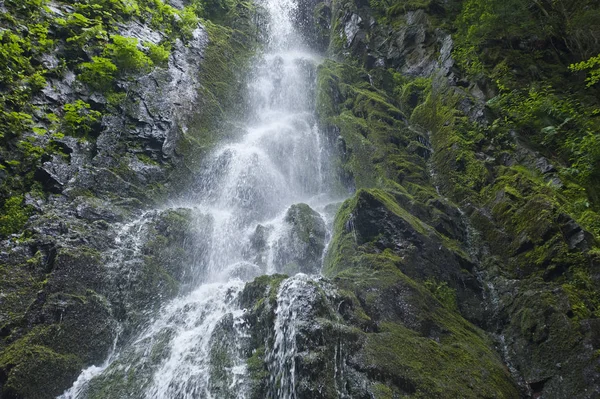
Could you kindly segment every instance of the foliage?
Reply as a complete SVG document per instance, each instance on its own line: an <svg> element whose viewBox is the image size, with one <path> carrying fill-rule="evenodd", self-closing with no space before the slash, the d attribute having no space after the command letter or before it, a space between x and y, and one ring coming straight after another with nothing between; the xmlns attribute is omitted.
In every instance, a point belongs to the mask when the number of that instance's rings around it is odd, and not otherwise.
<svg viewBox="0 0 600 399"><path fill-rule="evenodd" d="M31 66L27 57L24 56L25 52L30 48L27 42L20 37L10 32L4 31L0 31L0 83L6 85L17 82L25 76L31 70Z"/></svg>
<svg viewBox="0 0 600 399"><path fill-rule="evenodd" d="M65 104L63 108L65 113L64 116L64 127L65 131L72 135L79 136L86 136L94 130L95 126L101 117L101 113L91 109L91 105L81 100L78 100L73 103Z"/></svg>
<svg viewBox="0 0 600 399"><path fill-rule="evenodd" d="M9 197L11 192L27 192L35 185L34 172L43 156L53 152L52 146L47 146L48 135L58 139L65 134L92 139L102 115L115 112L127 97L118 81L128 79L135 74L148 72L157 67L166 67L172 46L177 39L185 42L190 39L202 16L229 23L234 20L229 17L244 12L248 5L237 0L193 0L181 11L162 0L93 0L55 1L50 8L47 0L8 0L3 3L7 11L0 14L0 169L10 169L10 175L0 183L0 201ZM92 91L101 92L107 101L104 105L96 103L93 109L79 101L59 105L65 112L52 115L47 105L34 105L33 97L50 84L56 84L52 80L65 78L69 72L75 72L79 82ZM147 24L162 35L161 43L139 43L137 39L119 35L119 28L132 23Z"/></svg>
<svg viewBox="0 0 600 399"><path fill-rule="evenodd" d="M592 57L586 61L583 61L579 63L571 64L569 68L573 71L588 71L589 75L586 79L587 87L590 87L600 82L600 53L598 56Z"/></svg>
<svg viewBox="0 0 600 399"><path fill-rule="evenodd" d="M397 18L409 11L412 11L420 9L427 10L430 14L434 14L438 12L442 12L447 5L446 3L439 0L369 0L369 5L376 15L385 23L396 24L400 23L401 18Z"/></svg>
<svg viewBox="0 0 600 399"><path fill-rule="evenodd" d="M227 13L231 6L230 1L226 0L205 0L203 3L203 16L210 19L218 19Z"/></svg>
<svg viewBox="0 0 600 399"><path fill-rule="evenodd" d="M501 95L491 101L490 106L499 114L504 116L504 122L526 134L535 142L552 149L558 153L570 165L563 171L571 175L583 184L588 184L593 176L599 173L598 167L600 160L600 141L595 132L600 128L596 117L598 110L593 107L586 107L576 95L568 95L560 94L550 86L537 88L532 86L527 92L520 90L502 91Z"/></svg>
<svg viewBox="0 0 600 399"><path fill-rule="evenodd" d="M457 30L454 54L458 64L471 79L493 83L497 95L487 103L497 116L494 126L502 130L515 132L550 158L558 158L557 163L563 176L587 188L592 204L600 198L595 188L600 177L600 141L598 137L600 107L595 90L600 79L600 56L589 57L600 52L600 3L589 1L577 2L570 0L489 0L467 0L454 24ZM574 72L584 71L588 73L585 82L575 80L566 85L565 77L569 69ZM572 62L583 58L589 58L584 61Z"/></svg>
<svg viewBox="0 0 600 399"><path fill-rule="evenodd" d="M153 63L157 66L166 66L170 55L170 49L164 44L156 45L150 42L145 42L144 46L148 48L148 56Z"/></svg>
<svg viewBox="0 0 600 399"><path fill-rule="evenodd" d="M503 54L490 50L490 44L494 47L498 46L508 51L508 57L514 57L516 52L525 58L565 46L577 57L588 57L598 49L600 33L600 7L597 2L590 0L576 1L570 0L468 0L463 3L463 9L455 24L458 31L455 55L460 65L471 73L480 73L484 65L491 69L499 62L488 64L486 58Z"/></svg>
<svg viewBox="0 0 600 399"><path fill-rule="evenodd" d="M97 357L105 351L88 349L99 340L84 333L85 341L75 342L65 320L36 319L23 324L24 316L40 291L46 296L51 289L69 291L63 285L50 288L37 280L51 270L51 260L45 266L46 251L32 244L33 253L40 249L31 261L25 260L31 243L37 242L39 231L33 227L26 230L28 221L37 207L26 205L25 200L38 204L59 191L59 186L45 174L43 166L48 161L68 164L73 161L70 154L78 148L93 157L97 148L91 142L99 132L102 119L117 116L135 102L126 90L132 77L167 65L172 46L186 46L204 15L204 0L191 0L189 6L179 11L164 0L3 0L0 8L0 239L20 240L26 250L10 255L0 268L4 278L1 288L4 307L2 328L5 333L0 361L2 393L12 397L56 396L70 385L83 366L93 363L91 359L79 359L79 350ZM232 77L249 57L252 38L245 35L244 29L214 26L219 33L218 49L210 50L218 62L209 66L215 77L212 110L239 97L239 88L243 83ZM33 329L54 323L50 343L68 344L58 349L44 343L20 339ZM126 37L140 25L151 26L160 41L140 44L137 39ZM214 15L229 23L238 15L249 10L249 3L238 0L226 0L228 16ZM53 212L36 216L35 224L55 223L59 216ZM173 288L172 281L164 278L161 269L153 267L151 278L166 282L166 291ZM80 194L93 195L91 191L79 189L63 193L68 202ZM115 138L122 145L142 146L137 142ZM140 153L140 159L151 164L156 162ZM55 339L57 335L69 338L63 341ZM83 314L69 306L79 318ZM159 160L163 168L170 161ZM160 73L157 79L164 79L166 74ZM153 187L163 187L157 182Z"/></svg>
<svg viewBox="0 0 600 399"><path fill-rule="evenodd" d="M7 236L11 234L17 233L22 230L30 215L29 207L23 205L24 200L23 196L17 195L6 200L0 212L0 236Z"/></svg>
<svg viewBox="0 0 600 399"><path fill-rule="evenodd" d="M133 72L148 71L153 65L152 60L138 48L138 39L126 37L118 35L114 35L112 38L112 43L107 44L103 53L105 57L110 58L116 67L120 74L132 73Z"/></svg>
<svg viewBox="0 0 600 399"><path fill-rule="evenodd" d="M94 56L92 58L92 62L88 62L81 64L80 69L81 73L78 77L83 82L88 84L93 89L101 91L105 91L111 88L112 86L118 70L117 66L109 59L104 57Z"/></svg>

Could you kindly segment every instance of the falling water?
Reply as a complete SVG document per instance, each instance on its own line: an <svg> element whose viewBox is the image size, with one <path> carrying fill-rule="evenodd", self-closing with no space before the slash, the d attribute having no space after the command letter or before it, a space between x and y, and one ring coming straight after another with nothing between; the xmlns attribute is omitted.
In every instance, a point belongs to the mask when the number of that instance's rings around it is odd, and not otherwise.
<svg viewBox="0 0 600 399"><path fill-rule="evenodd" d="M290 235L288 212L294 204L307 204L320 214L333 201L327 192L328 160L314 116L315 71L320 58L311 53L294 27L293 16L297 6L294 0L261 0L261 4L268 12L265 51L255 62L249 81L247 96L250 110L247 120L239 122L240 130L231 134L235 139L216 148L206 161L204 169L192 191L183 201L187 207L210 218L212 228L209 251L193 279L198 285L166 305L132 342L125 344L101 367L90 368L83 373L73 388L63 394L62 399L93 396L114 397L147 398L244 398L248 396L248 381L243 350L247 342L242 309L238 307L236 299L247 281L259 275L282 271L281 253L294 244L282 244ZM294 326L299 304L295 304L308 278L301 275L283 284L279 292L273 345L268 354L269 368L279 387L270 395L280 398L294 398ZM260 250L251 249L259 233L264 244Z"/></svg>

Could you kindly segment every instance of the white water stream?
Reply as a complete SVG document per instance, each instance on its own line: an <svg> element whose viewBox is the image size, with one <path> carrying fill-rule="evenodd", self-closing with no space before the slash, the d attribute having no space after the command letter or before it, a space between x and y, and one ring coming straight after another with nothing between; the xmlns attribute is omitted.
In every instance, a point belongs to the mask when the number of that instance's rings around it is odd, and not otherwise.
<svg viewBox="0 0 600 399"><path fill-rule="evenodd" d="M205 163L205 171L199 178L194 192L184 200L186 206L212 219L211 245L202 270L195 270L191 279L199 284L164 306L159 314L139 332L134 340L117 348L104 365L85 370L72 388L62 395L61 399L89 397L95 382L114 380L120 388L101 392L106 398L246 398L249 394L246 361L242 354L246 336L243 318L244 310L239 309L236 299L247 281L259 275L281 271L280 257L275 253L290 227L286 222L286 214L293 204L305 203L323 215L326 206L334 201L327 191L329 175L328 156L321 141L314 114L315 69L320 57L310 53L294 28L293 17L296 5L294 0L263 0L258 2L268 11L266 51L256 61L251 73L247 95L250 109L248 120L239 122L240 131L231 134L237 138L216 148ZM267 355L272 384L279 386L269 394L280 399L295 398L294 361L294 316L300 310L293 304L304 277L283 283L278 295L279 308L273 334L275 343ZM263 231L265 243L261 257L247 249L259 230ZM126 231L144 231L127 225ZM121 262L123 257L117 254L114 261Z"/></svg>

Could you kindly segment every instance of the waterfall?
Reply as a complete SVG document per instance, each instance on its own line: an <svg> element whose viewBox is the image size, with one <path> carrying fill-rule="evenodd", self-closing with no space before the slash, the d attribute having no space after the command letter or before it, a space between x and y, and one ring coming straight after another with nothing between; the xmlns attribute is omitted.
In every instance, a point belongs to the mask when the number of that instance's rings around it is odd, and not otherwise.
<svg viewBox="0 0 600 399"><path fill-rule="evenodd" d="M314 261L322 262L322 249L328 236L322 216L327 205L336 202L328 192L328 154L323 145L314 114L315 71L320 59L309 50L294 27L293 16L297 6L294 0L261 0L258 4L266 9L268 17L265 28L265 51L256 58L250 72L247 96L249 111L245 120L232 124L240 129L228 136L235 138L217 146L205 161L203 170L190 193L176 205L193 209L211 220L210 249L190 280L198 283L164 306L154 318L135 335L135 339L121 345L102 367L93 367L84 371L74 386L62 395L61 399L94 397L165 398L244 398L248 396L248 378L243 353L248 344L243 315L236 299L246 282L262 273L309 271L319 273ZM294 319L301 306L298 302L308 277L290 278L279 290L273 346L267 354L273 382L280 385L271 395L278 398L294 398ZM311 233L311 243L301 242L294 230L300 212L314 218L317 234ZM138 227L126 226L127 231L143 231ZM290 267L305 267L300 271Z"/></svg>

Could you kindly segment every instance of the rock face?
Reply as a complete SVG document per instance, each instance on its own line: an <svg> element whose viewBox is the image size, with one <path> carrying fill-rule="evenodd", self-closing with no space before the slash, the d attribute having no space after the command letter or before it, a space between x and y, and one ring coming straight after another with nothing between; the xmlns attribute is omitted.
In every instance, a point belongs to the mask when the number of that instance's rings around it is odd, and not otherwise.
<svg viewBox="0 0 600 399"><path fill-rule="evenodd" d="M320 215L305 204L297 204L290 207L284 219L286 223L287 227L281 236L274 245L274 263L282 268L276 272L292 275L298 273L313 274L317 274L320 270L323 252L325 247L326 231L325 224Z"/></svg>
<svg viewBox="0 0 600 399"><path fill-rule="evenodd" d="M240 300L246 308L254 349L247 362L254 382L253 397L283 397L293 391L298 398L493 397L593 398L600 394L598 323L598 263L592 210L583 213L569 205L568 177L560 171L561 160L540 154L523 137L528 131L501 132L497 117L485 102L498 94L492 82L466 76L453 59L454 39L439 21L448 21L460 11L453 2L408 3L383 9L381 2L332 1L300 3L300 15L312 15L313 27L304 27L311 36L320 31L336 61L326 61L319 67L317 105L321 126L336 145L341 159L340 178L357 191L342 205L336 217L333 236L322 270L327 279L311 279L301 275L283 280L280 276L249 283ZM594 192L581 189L574 197L590 206ZM331 20L319 24L319 16L331 15ZM283 342L278 332L288 332ZM326 34L318 28L330 26Z"/></svg>
<svg viewBox="0 0 600 399"><path fill-rule="evenodd" d="M337 212L331 238L320 215L304 203L289 208L282 231L259 225L248 246L248 259L224 271L223 278L239 278L239 297L229 292L212 306L236 310L219 321L206 347L215 397L236 397L228 369L234 356L245 358L251 398L378 398L421 397L593 399L600 396L600 284L598 192L594 137L594 124L577 125L576 118L598 114L579 107L597 92L554 105L544 78L555 70L562 80L574 58L570 47L585 48L581 33L575 42L528 35L491 38L486 49L471 49L457 21L476 28L463 13L474 1L299 0L296 19L311 46L330 55L317 69L316 109L320 128L339 157L339 179L351 194ZM219 6L210 11L225 26L194 23L187 31L173 18L169 56L158 67L116 75L111 93L92 88L102 82L83 83L81 59L90 62L105 52L71 44L79 39L110 44L114 35L138 39L136 49L160 45L164 33L150 16L129 15L110 30L75 16L75 5L50 1L40 15L32 13L31 1L0 3L0 12L53 20L45 34L4 17L1 22L2 51L24 47L7 33L13 30L27 36L37 49L49 34L55 41L53 49L33 56L29 67L0 64L4 76L14 69L26 74L15 82L1 81L2 105L14 106L3 98L31 89L31 118L9 111L0 113L0 200L0 398L54 398L71 385L83 367L102 362L119 332L125 339L167 300L203 279L200 261L211 243L206 234L215 221L192 207L149 210L184 185L222 129L224 109L239 103L237 69L243 66L253 42L255 8L239 1L222 16ZM171 332L164 330L155 342L142 342L89 387L88 397L105 398L109 391L136 398L158 361L166 354ZM525 97L511 97L527 79L536 81ZM44 69L45 83L36 90L35 68ZM173 305L200 308L206 298L200 293L194 302ZM281 274L262 276L272 259ZM520 65L525 53L535 54L534 63ZM241 347L228 346L239 334L243 330ZM588 169L587 186L575 177ZM549 11L536 2L537 19ZM488 65L499 53L513 57ZM182 13L188 1L172 1ZM527 121L520 125L505 122L513 118ZM582 140L572 132L592 132ZM486 53L475 59L470 51Z"/></svg>
<svg viewBox="0 0 600 399"><path fill-rule="evenodd" d="M457 396L478 398L485 397L519 397L518 390L484 332L475 328L433 297L431 293L400 272L393 262L399 261L388 254L370 257L369 269L353 268L339 275L332 282L311 279L302 274L281 282L281 277L257 280L247 286L241 297L242 306L252 310L247 314L253 351L248 363L253 382L251 398L284 397L292 392L299 398L354 398L395 397L401 395Z"/></svg>
<svg viewBox="0 0 600 399"><path fill-rule="evenodd" d="M31 99L37 110L32 115L32 129L3 138L0 161L4 164L17 145L22 151L48 151L38 160L20 164L32 169L6 180L5 167L0 168L0 195L4 202L7 184L33 184L33 188L20 197L13 208L4 207L0 216L12 222L0 231L0 297L0 398L54 398L70 387L83 368L104 361L119 332L124 338L155 309L189 285L202 280L202 273L191 275L190 270L204 267L195 263L209 244L205 232L212 227L212 220L190 208L175 208L163 211L149 210L185 185L184 178L212 142L201 128L214 117L213 108L228 109L229 97L242 82L234 80L215 89L206 76L219 81L223 75L236 73L248 57L252 41L244 30L251 11L243 5L230 12L223 24L239 21L238 30L216 24L200 25L196 17L190 17L191 25L179 32L174 10L174 31L165 32L159 22L124 15L111 11L112 18L120 18L106 40L118 36L128 40L137 39L137 50L122 54L145 54L139 49L157 48L170 41L167 57L150 68L124 71L103 81L83 84L81 60L96 62L95 36L75 55L67 38L76 34L61 25L62 18L72 22L73 6L57 0L34 17L49 26L53 49L44 55L48 83ZM20 21L29 10L28 1L21 6L12 4L8 12ZM80 23L92 24L81 13ZM223 47L229 47L230 53L220 52Z"/></svg>

